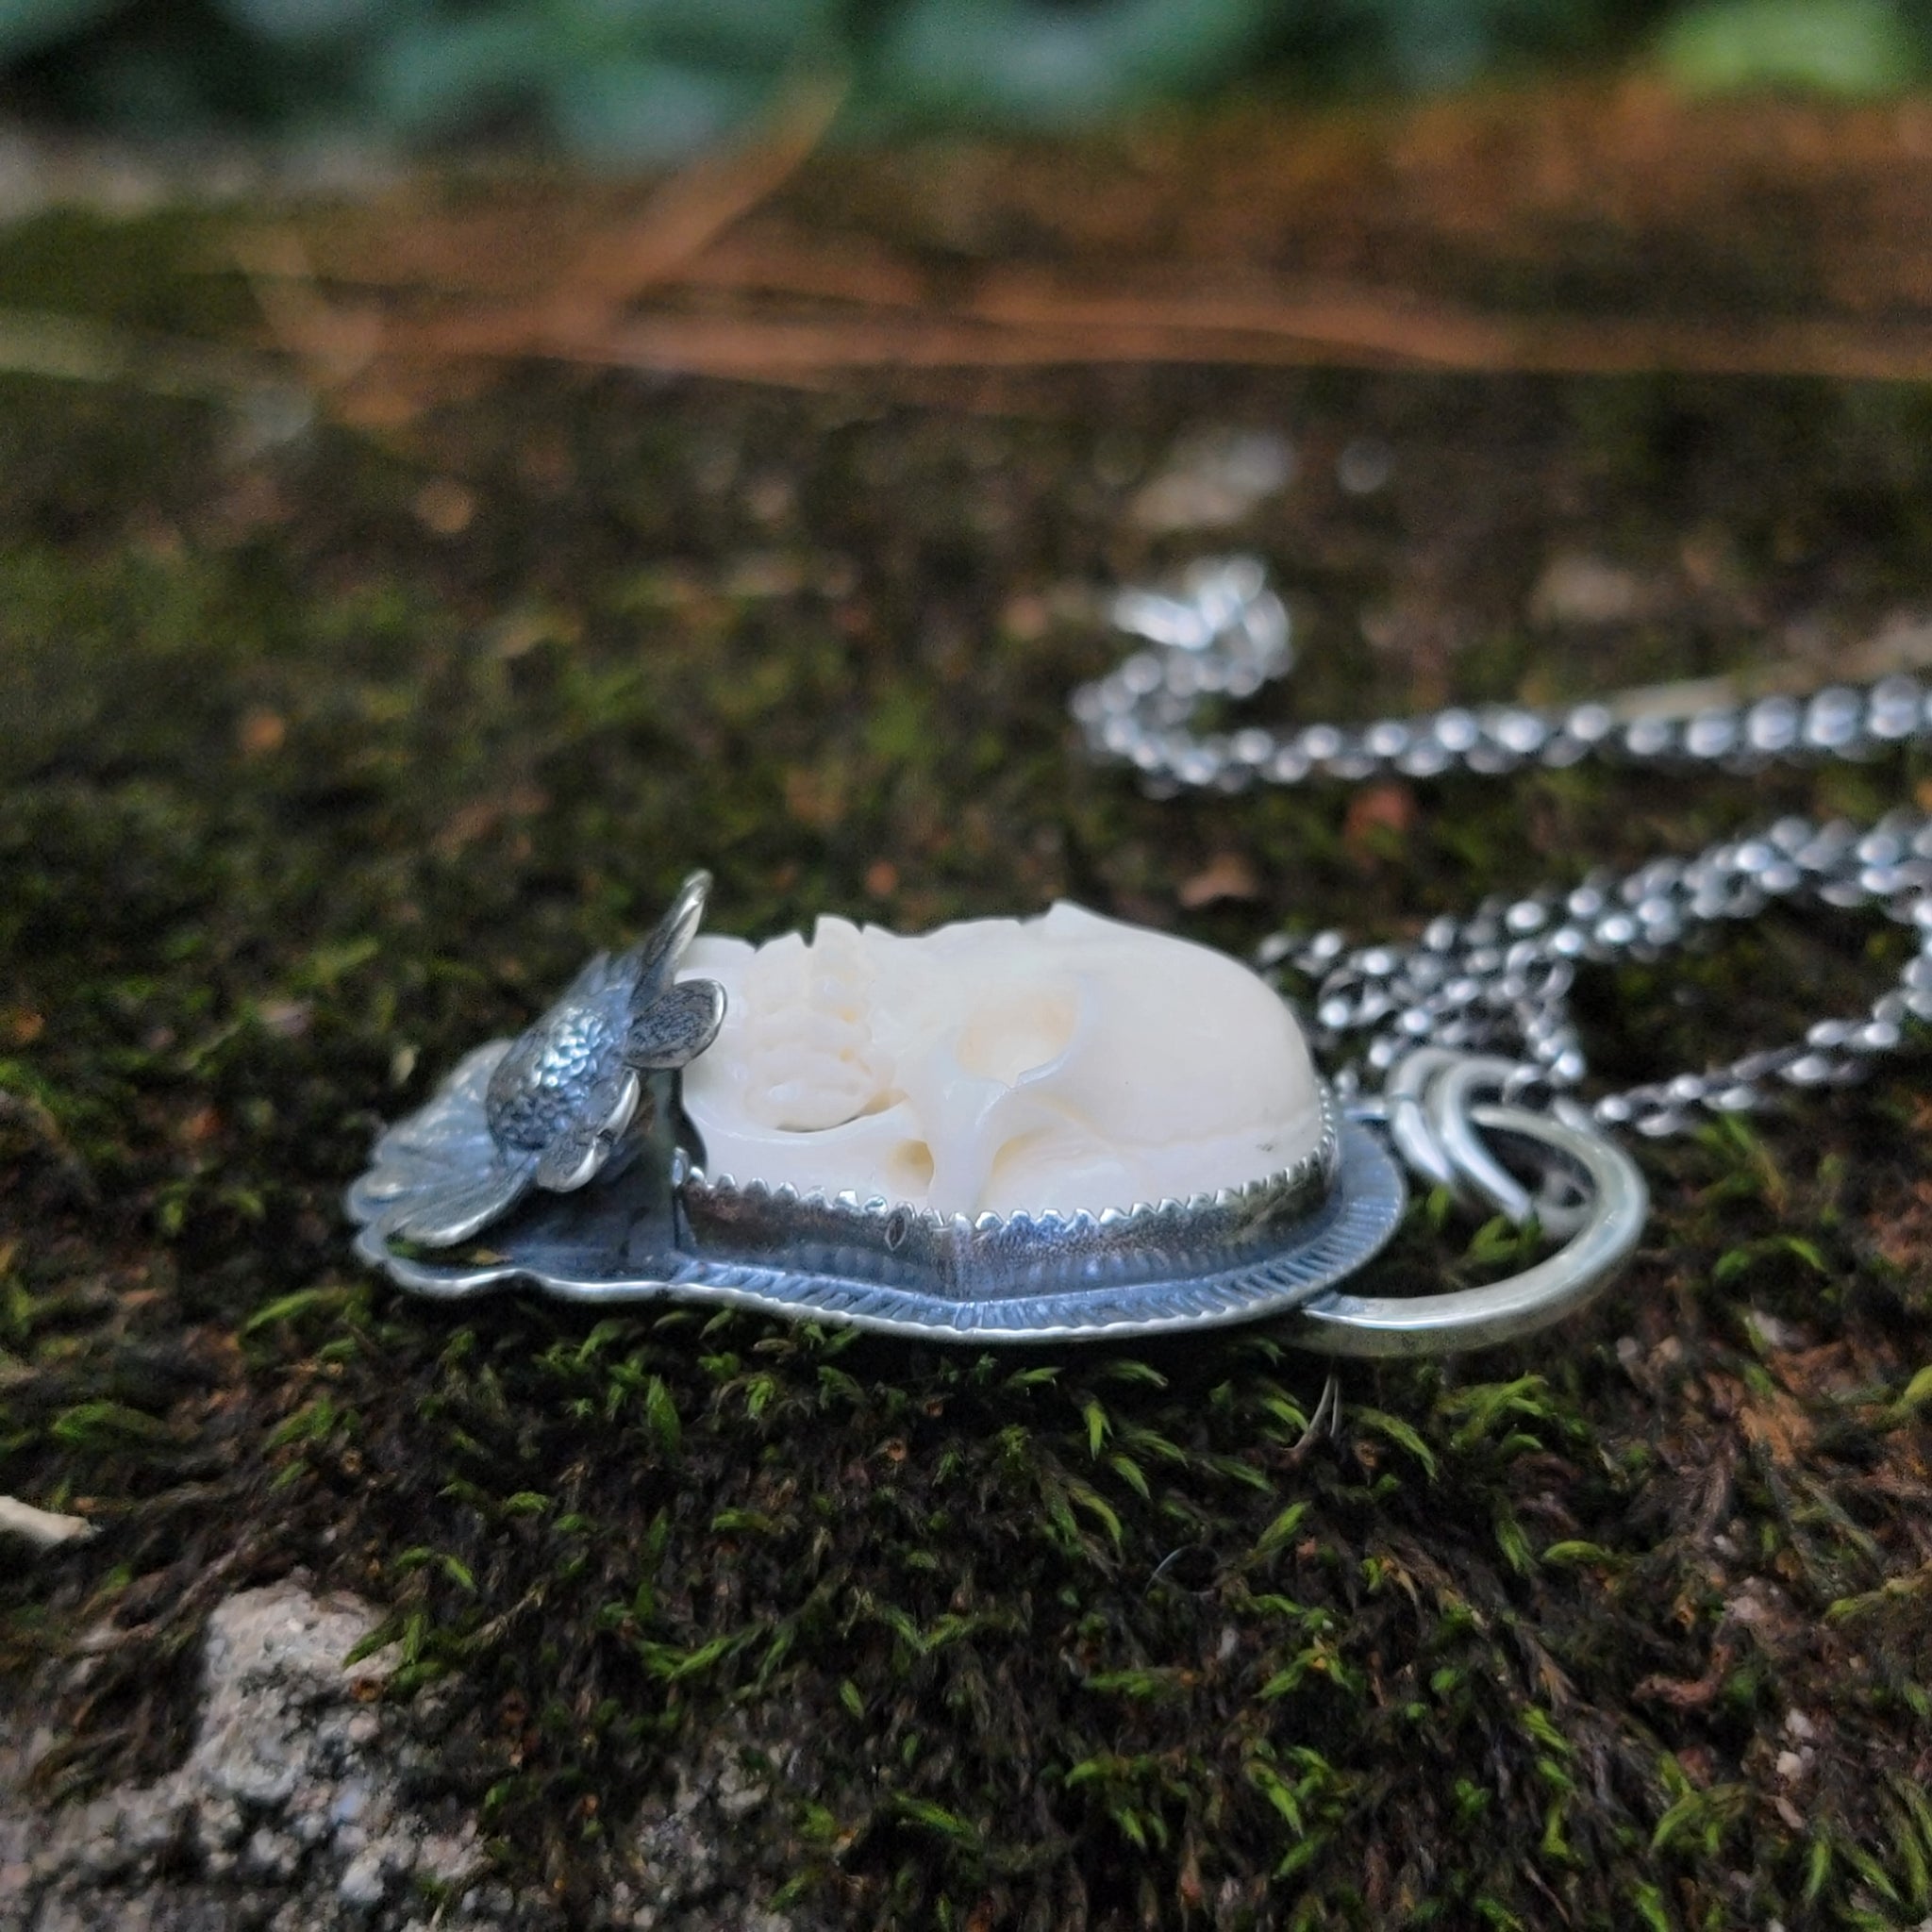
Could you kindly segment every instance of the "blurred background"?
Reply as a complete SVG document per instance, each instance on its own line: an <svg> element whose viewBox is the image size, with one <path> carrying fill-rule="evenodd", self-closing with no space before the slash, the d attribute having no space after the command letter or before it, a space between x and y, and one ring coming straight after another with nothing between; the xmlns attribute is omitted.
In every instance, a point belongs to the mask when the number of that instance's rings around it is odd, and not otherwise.
<svg viewBox="0 0 1932 1932"><path fill-rule="evenodd" d="M1932 61L1932 9L1912 0L25 0L0 3L0 69L8 108L35 119L167 142L246 133L281 142L402 149L476 143L551 149L601 166L661 163L757 121L780 88L814 75L842 90L838 132L858 139L938 128L1064 130L1147 105L1236 92L1264 98L1324 97L1350 91L1432 92L1558 68L1653 72L1694 92L1773 86L1858 96L1908 87Z"/></svg>

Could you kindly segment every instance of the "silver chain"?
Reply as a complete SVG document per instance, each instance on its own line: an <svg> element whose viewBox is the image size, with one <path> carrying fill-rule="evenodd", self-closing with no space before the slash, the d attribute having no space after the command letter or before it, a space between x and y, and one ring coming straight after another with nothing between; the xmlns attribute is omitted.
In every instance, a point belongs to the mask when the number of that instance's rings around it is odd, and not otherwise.
<svg viewBox="0 0 1932 1932"><path fill-rule="evenodd" d="M1932 819L1902 809L1867 827L1790 817L1688 858L1657 858L1624 876L1598 870L1575 887L1484 900L1468 918L1436 918L1413 944L1352 947L1340 932L1275 936L1261 946L1257 962L1272 974L1292 970L1315 984L1309 1036L1346 1089L1388 1074L1419 1046L1505 1055L1523 1066L1521 1086L1571 1095L1588 1072L1569 1001L1577 962L1653 958L1708 926L1753 918L1775 901L1876 909L1916 933L1916 950L1894 985L1858 1017L1820 1019L1800 1040L1596 1099L1588 1108L1597 1124L1657 1138L1686 1130L1702 1116L1758 1107L1774 1080L1799 1089L1850 1084L1900 1044L1906 1020L1932 1021ZM1588 759L1742 771L1798 757L1868 758L1876 751L1932 739L1932 691L1911 675L1744 700L1722 680L1626 691L1553 711L1496 704L1360 724L1196 731L1193 719L1207 700L1248 698L1293 664L1290 615L1252 558L1197 562L1174 594L1129 588L1111 606L1114 626L1143 643L1107 676L1076 691L1071 709L1096 757L1128 764L1157 794L1469 772L1498 775L1529 764L1559 769Z"/></svg>

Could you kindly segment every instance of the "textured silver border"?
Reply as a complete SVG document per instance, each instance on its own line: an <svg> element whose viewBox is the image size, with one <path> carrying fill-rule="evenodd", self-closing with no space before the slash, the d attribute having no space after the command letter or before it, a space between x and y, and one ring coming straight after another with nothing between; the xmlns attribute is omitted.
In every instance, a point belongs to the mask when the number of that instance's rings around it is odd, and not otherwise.
<svg viewBox="0 0 1932 1932"><path fill-rule="evenodd" d="M696 1254L708 1259L772 1264L966 1296L993 1297L1082 1283L1151 1279L1225 1271L1239 1257L1280 1243L1318 1208L1332 1185L1340 1157L1337 1111L1324 1085L1319 1089L1321 1127L1318 1144L1293 1165L1233 1188L1094 1211L953 1215L849 1191L832 1194L718 1175L680 1164L673 1173Z"/></svg>
<svg viewBox="0 0 1932 1932"><path fill-rule="evenodd" d="M1214 1253L1191 1243L1189 1270L1092 1278L1076 1265L1004 1279L997 1292L967 1292L940 1284L883 1281L848 1271L775 1262L711 1260L695 1254L672 1182L674 1153L661 1124L673 1109L658 1108L659 1127L650 1140L629 1137L594 1184L570 1195L535 1193L494 1226L467 1260L432 1259L396 1249L384 1228L401 1200L472 1163L490 1134L482 1105L490 1074L508 1043L494 1041L470 1054L427 1106L379 1137L369 1171L348 1191L345 1206L359 1226L356 1252L408 1291L437 1298L460 1300L523 1280L562 1299L600 1304L665 1299L732 1307L961 1344L1122 1338L1261 1319L1293 1309L1358 1270L1393 1234L1407 1197L1401 1172L1380 1138L1359 1124L1342 1123L1337 1130L1331 1181L1311 1211L1242 1248Z"/></svg>

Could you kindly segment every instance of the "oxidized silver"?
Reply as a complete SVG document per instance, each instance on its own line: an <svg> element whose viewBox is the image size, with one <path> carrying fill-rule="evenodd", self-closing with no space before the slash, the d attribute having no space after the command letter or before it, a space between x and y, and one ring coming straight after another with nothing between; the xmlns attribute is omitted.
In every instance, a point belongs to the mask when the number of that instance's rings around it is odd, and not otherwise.
<svg viewBox="0 0 1932 1932"><path fill-rule="evenodd" d="M816 1197L705 1179L675 1141L672 1108L636 1105L644 1071L681 1064L715 1034L722 1012L710 982L669 983L702 909L706 878L696 874L651 940L615 963L599 957L551 1012L515 1041L495 1041L470 1053L426 1106L379 1137L370 1168L346 1197L360 1256L415 1292L456 1299L523 1279L563 1298L602 1302L662 1297L746 1307L872 1329L957 1341L1007 1341L1144 1334L1278 1314L1297 1307L1362 1266L1395 1231L1407 1194L1399 1169L1374 1133L1340 1119L1324 1089L1322 1141L1304 1161L1246 1187L1112 1212L944 1218L888 1203ZM469 1244L460 1258L422 1254Z"/></svg>
<svg viewBox="0 0 1932 1932"><path fill-rule="evenodd" d="M680 1189L685 1173L662 1108L647 1133L627 1136L596 1184L568 1197L536 1192L491 1230L487 1246L453 1261L399 1251L391 1242L400 1207L413 1196L460 1185L493 1152L485 1096L510 1043L498 1041L471 1053L427 1106L380 1137L370 1171L348 1191L358 1256L416 1293L455 1300L524 1280L563 1299L602 1303L662 1298L734 1306L897 1334L979 1343L1132 1336L1259 1318L1293 1309L1362 1267L1396 1229L1407 1195L1400 1172L1377 1136L1353 1121L1337 1125L1327 1183L1294 1219L1270 1223L1268 1238L1217 1246L1185 1238L1186 1208L1174 1204L1145 1211L1143 1246L1116 1245L1097 1258L1090 1242L1099 1216L1006 1218L1002 1240L968 1248L951 1273L900 1268L882 1233L875 1245L824 1240L824 1206L770 1200L773 1215L797 1208L797 1250L758 1257L708 1251L691 1227ZM842 1223L870 1213L856 1206L831 1210Z"/></svg>
<svg viewBox="0 0 1932 1932"><path fill-rule="evenodd" d="M618 958L595 955L556 1005L514 1041L494 1043L470 1056L430 1107L383 1138L373 1172L358 1184L353 1211L372 1210L385 1239L403 1239L424 1247L450 1247L470 1241L502 1217L533 1188L562 1193L581 1189L598 1174L638 1111L646 1073L680 1068L713 1042L724 1018L724 991L712 980L675 983L676 967L701 919L711 878L702 871L690 875L658 926L638 945Z"/></svg>
<svg viewBox="0 0 1932 1932"><path fill-rule="evenodd" d="M941 1266L903 1264L892 1241L895 1208L797 1198L778 1190L759 1205L764 1257L708 1247L688 1218L690 1174L663 1108L647 1133L628 1136L595 1185L567 1198L538 1192L492 1230L490 1244L458 1261L398 1251L387 1228L397 1202L461 1178L491 1152L485 1095L509 1042L494 1041L469 1056L428 1106L381 1137L370 1173L349 1191L358 1255L411 1291L460 1300L521 1280L565 1300L604 1303L660 1298L723 1305L942 1341L1008 1343L1130 1337L1289 1315L1288 1340L1329 1355L1409 1355L1494 1344L1529 1333L1576 1309L1614 1277L1640 1238L1647 1199L1641 1176L1626 1155L1588 1125L1508 1107L1474 1106L1467 1117L1542 1173L1545 1198L1561 1179L1587 1200L1561 1252L1501 1284L1440 1295L1370 1300L1345 1289L1400 1223L1407 1190L1368 1107L1338 1121L1319 1191L1296 1197L1304 1211L1218 1248L1189 1224L1193 1204L1168 1203L1118 1216L1005 1217L997 1229L953 1224L965 1239ZM1497 1208L1479 1164L1465 1167L1453 1131L1436 1159L1447 1184ZM1434 1132L1464 1111L1469 1086L1439 1077L1421 1096ZM1112 1221L1114 1240L1093 1245L1102 1221ZM1208 1216L1231 1204L1209 1196Z"/></svg>
<svg viewBox="0 0 1932 1932"><path fill-rule="evenodd" d="M697 874L647 941L614 962L600 954L553 1009L517 1040L493 1041L469 1054L426 1106L379 1137L370 1168L346 1197L361 1257L418 1293L460 1298L520 1278L568 1299L606 1301L662 1297L745 1306L883 1331L986 1341L1140 1334L1287 1312L1361 1267L1395 1231L1407 1195L1400 1172L1378 1139L1357 1124L1342 1124L1324 1088L1319 1144L1291 1169L1209 1194L1102 1211L946 1217L882 1200L818 1196L707 1178L672 1137L670 1108L639 1107L645 1073L675 1071L712 1042L723 1016L723 993L711 981L672 982L702 911L708 877ZM460 1259L424 1256L467 1244Z"/></svg>

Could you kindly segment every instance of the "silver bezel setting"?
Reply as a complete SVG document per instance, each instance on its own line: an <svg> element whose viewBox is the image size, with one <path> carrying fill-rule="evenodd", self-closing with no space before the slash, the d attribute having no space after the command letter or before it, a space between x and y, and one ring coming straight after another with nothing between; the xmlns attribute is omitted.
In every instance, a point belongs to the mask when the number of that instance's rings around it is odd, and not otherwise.
<svg viewBox="0 0 1932 1932"><path fill-rule="evenodd" d="M1234 1186L1176 1199L1076 1210L950 1215L881 1196L862 1199L854 1191L833 1193L717 1175L680 1158L673 1176L696 1254L721 1260L774 1262L958 1295L997 1295L1055 1290L1068 1283L1124 1282L1220 1273L1245 1256L1280 1244L1319 1208L1333 1185L1341 1157L1335 1100L1324 1085L1318 1090L1321 1119L1318 1144L1291 1166Z"/></svg>
<svg viewBox="0 0 1932 1932"><path fill-rule="evenodd" d="M414 1293L460 1300L521 1281L572 1302L624 1303L660 1299L725 1306L939 1341L1012 1343L1129 1337L1267 1318L1293 1310L1354 1274L1382 1247L1399 1224L1407 1194L1399 1167L1371 1129L1329 1113L1334 1141L1312 1157L1326 1181L1309 1190L1310 1177L1218 1197L1088 1216L1007 1218L998 1232L1025 1249L1020 1266L977 1267L968 1278L889 1278L873 1255L863 1269L808 1254L806 1244L758 1259L704 1255L691 1233L664 1105L649 1136L629 1135L594 1183L569 1195L533 1192L465 1252L412 1253L390 1238L408 1197L475 1165L490 1146L483 1094L508 1043L497 1041L471 1053L425 1107L380 1136L370 1169L347 1192L359 1257ZM767 1227L781 1241L787 1205L772 1194ZM864 1207L839 1208L839 1226L870 1218ZM1285 1203L1303 1199L1307 1211L1284 1220ZM1101 1266L1086 1244L1101 1241Z"/></svg>

